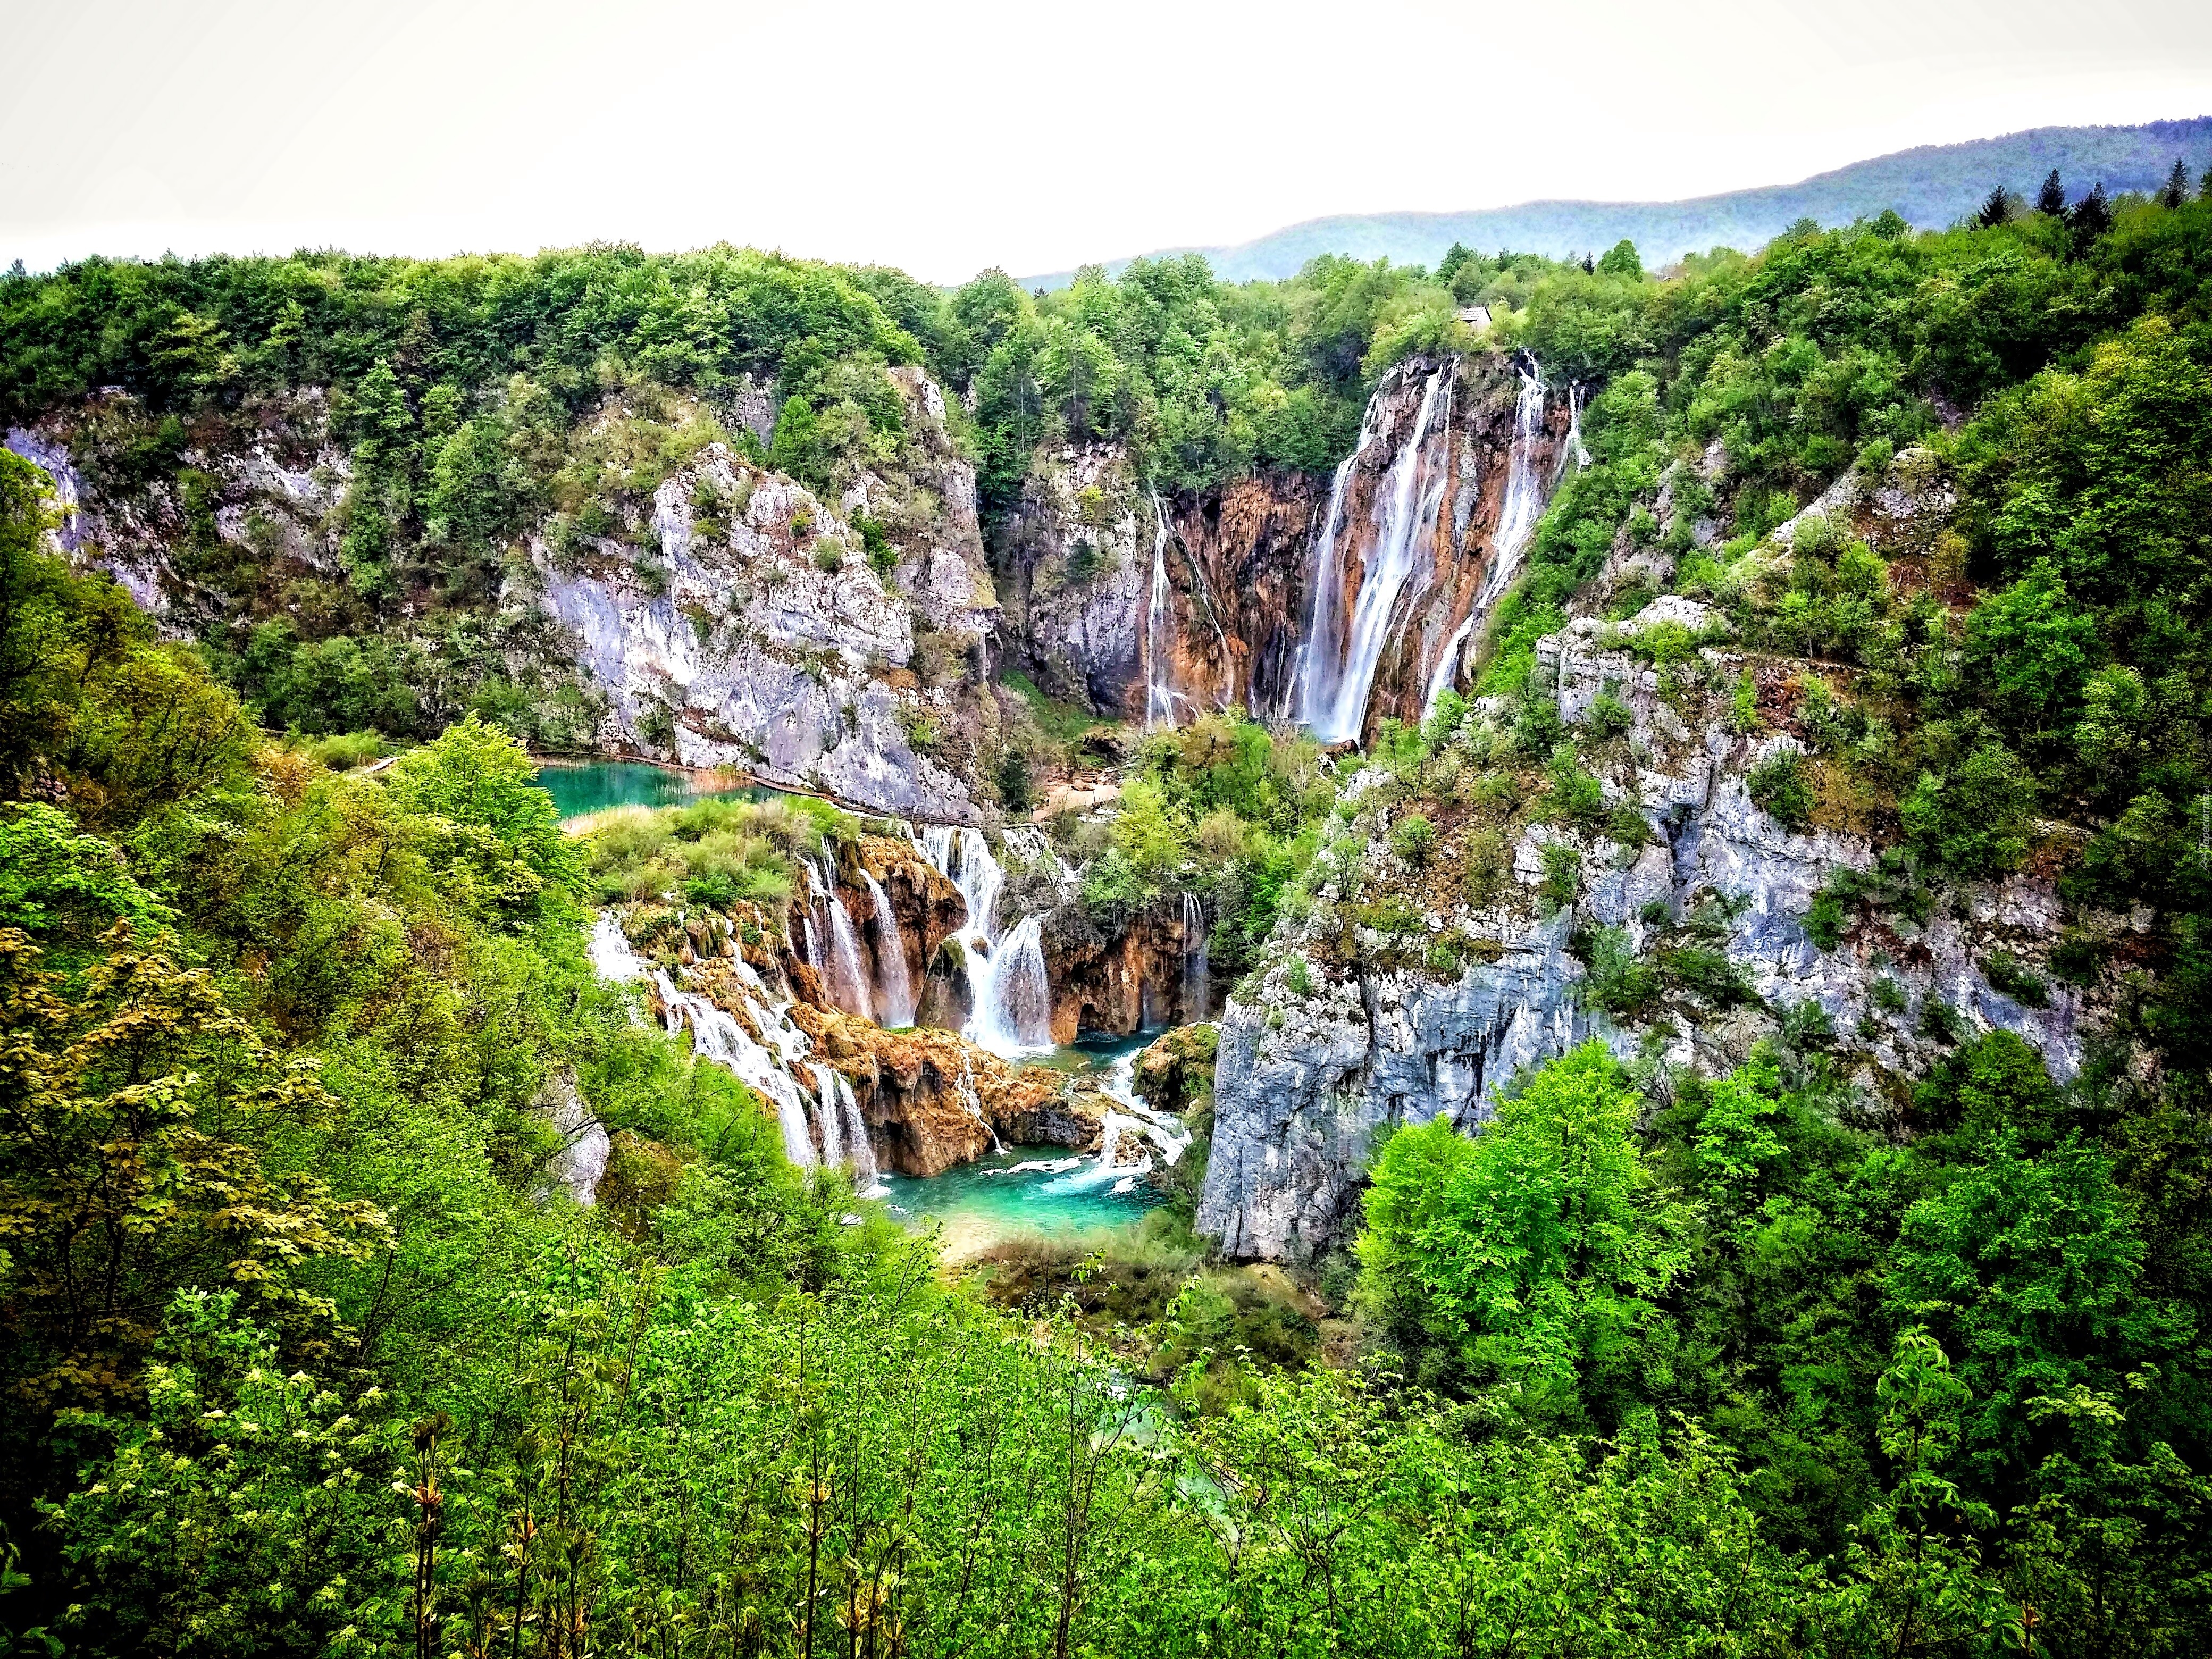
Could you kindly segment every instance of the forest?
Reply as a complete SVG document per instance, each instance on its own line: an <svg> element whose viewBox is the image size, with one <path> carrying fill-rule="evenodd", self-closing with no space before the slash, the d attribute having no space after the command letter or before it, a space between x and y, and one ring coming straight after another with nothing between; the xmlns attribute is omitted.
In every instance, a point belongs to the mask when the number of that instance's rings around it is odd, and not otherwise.
<svg viewBox="0 0 2212 1659"><path fill-rule="evenodd" d="M1938 234L1886 216L1646 270L1630 244L1571 262L1455 248L1437 270L1322 258L1285 283L1222 284L1194 255L1032 295L995 271L957 289L730 248L665 257L611 246L510 258L97 261L0 281L0 422L76 404L111 411L75 461L122 495L155 485L191 519L198 453L310 387L352 460L337 574L281 586L212 526L177 554L203 604L188 638L59 549L52 479L0 451L0 1651L82 1655L945 1656L2191 1655L2212 1629L2212 186L2177 167L2160 195L2008 197ZM1702 638L1662 623L1633 637L1668 691L1805 738L1748 780L1778 824L1855 827L1883 851L1813 900L1814 938L1887 927L2014 872L2049 875L2069 920L2048 969L1990 965L2024 1005L2071 984L2110 1012L2063 1082L2021 1039L1924 1000L1942 1062L1869 1089L1817 1006L1780 1008L1735 1065L1711 1075L1587 1042L1516 1078L1479 1133L1433 1116L1375 1147L1351 1246L1297 1269L1346 1341L1268 1332L1212 1269L1183 1168L1138 1237L1057 1262L1018 1298L958 1272L837 1169L794 1167L761 1096L593 970L586 937L600 905L648 898L775 932L815 860L866 826L820 803L769 803L572 836L535 779L544 752L578 742L580 693L516 641L498 605L527 532L553 548L632 534L641 500L710 441L828 492L914 443L886 368L927 368L994 531L1047 447L1119 443L1163 492L1338 465L1378 379L1412 354L1524 353L1576 393L1589 462L1565 475L1486 635L1477 684L1346 756L1234 713L1125 734L1116 810L1055 832L1100 927L1202 896L1238 997L1363 957L1460 967L1401 900L1421 881L1506 884L1510 840L1532 820L1636 839L1591 773L1627 729L1603 702L1570 727L1545 694L1536 645L1577 618L1622 625L1660 594L1613 575L1639 550L1761 659L1813 664L1787 690L1697 680ZM1717 1018L1749 1001L1716 908L1576 933L1585 1000L1629 1030ZM1892 478L1938 473L1956 508L1927 552L1898 558L1823 528L1773 559L1770 535L1843 477ZM590 1208L555 1177L559 1100L581 1100L611 1145ZM1546 857L1545 898L1570 909L1589 871ZM1204 1149L1210 1081L1175 1100Z"/></svg>

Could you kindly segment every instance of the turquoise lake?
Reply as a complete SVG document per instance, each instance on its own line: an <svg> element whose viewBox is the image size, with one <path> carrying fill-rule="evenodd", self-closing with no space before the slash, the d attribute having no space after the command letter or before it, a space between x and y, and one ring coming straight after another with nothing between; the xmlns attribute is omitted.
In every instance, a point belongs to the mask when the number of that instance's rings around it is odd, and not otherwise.
<svg viewBox="0 0 2212 1659"><path fill-rule="evenodd" d="M692 774L636 762L595 762L578 764L547 763L540 767L536 781L552 798L559 817L564 820L616 807L630 805L665 806L710 796L720 798L765 799L769 792L746 787L716 787L706 775Z"/></svg>

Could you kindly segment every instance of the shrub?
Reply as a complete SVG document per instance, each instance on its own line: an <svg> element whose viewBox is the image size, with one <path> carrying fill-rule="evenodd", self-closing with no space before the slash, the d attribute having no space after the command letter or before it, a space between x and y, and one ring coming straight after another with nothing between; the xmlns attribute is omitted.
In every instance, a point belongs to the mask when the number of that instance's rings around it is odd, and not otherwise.
<svg viewBox="0 0 2212 1659"><path fill-rule="evenodd" d="M1303 999L1313 994L1314 982L1309 963L1303 956L1293 955L1286 964L1283 977L1285 987L1294 995Z"/></svg>
<svg viewBox="0 0 2212 1659"><path fill-rule="evenodd" d="M1747 788L1753 802L1789 831L1801 833L1810 828L1814 799L1811 781L1802 754L1794 750L1784 750L1753 768L1746 778Z"/></svg>
<svg viewBox="0 0 2212 1659"><path fill-rule="evenodd" d="M815 544L811 560L817 569L826 574L836 574L842 568L844 548L835 537L824 537Z"/></svg>
<svg viewBox="0 0 2212 1659"><path fill-rule="evenodd" d="M1806 933L1820 951L1834 951L1841 942L1848 920L1847 906L1852 895L1851 884L1834 877L1816 893L1802 921Z"/></svg>
<svg viewBox="0 0 2212 1659"><path fill-rule="evenodd" d="M1539 890L1543 898L1555 907L1571 904L1579 894L1581 880L1581 854L1573 846L1554 842L1543 847L1542 856L1545 874Z"/></svg>
<svg viewBox="0 0 2212 1659"><path fill-rule="evenodd" d="M1587 711L1586 720L1591 730L1602 738L1615 738L1632 727L1634 717L1632 709L1611 691L1607 690L1601 693Z"/></svg>
<svg viewBox="0 0 2212 1659"><path fill-rule="evenodd" d="M1663 986L1658 969L1638 957L1626 928L1609 927L1599 931L1590 942L1582 994L1585 1002L1618 1018L1629 1018L1643 1012L1656 1000Z"/></svg>
<svg viewBox="0 0 2212 1659"><path fill-rule="evenodd" d="M1992 988L2027 1006L2042 1008L2049 1005L2049 988L2043 978L2012 952L1997 949L1981 958L1980 966Z"/></svg>
<svg viewBox="0 0 2212 1659"><path fill-rule="evenodd" d="M1885 975L1875 982L1870 994L1875 1006L1886 1012L1895 1015L1903 1013L1908 1006L1907 994L1901 984L1892 976Z"/></svg>
<svg viewBox="0 0 2212 1659"><path fill-rule="evenodd" d="M1419 814L1410 814L1401 818L1390 831L1389 841L1393 852L1415 868L1425 866L1433 854L1437 842L1437 833L1430 820Z"/></svg>

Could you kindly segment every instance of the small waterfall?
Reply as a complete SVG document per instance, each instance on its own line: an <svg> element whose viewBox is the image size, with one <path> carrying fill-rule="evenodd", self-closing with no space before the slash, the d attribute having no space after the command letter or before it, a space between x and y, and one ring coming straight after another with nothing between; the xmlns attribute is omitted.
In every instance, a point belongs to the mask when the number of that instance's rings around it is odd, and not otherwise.
<svg viewBox="0 0 2212 1659"><path fill-rule="evenodd" d="M986 1129L994 1152L1002 1152L1006 1150L981 1106L980 1096L974 1080L972 1055L963 1054L962 1072L956 1084L956 1093L965 1109Z"/></svg>
<svg viewBox="0 0 2212 1659"><path fill-rule="evenodd" d="M863 967L856 928L836 885L813 860L805 862L812 896L812 907L823 912L830 941L827 962L813 957L823 975L825 993L840 1009L867 1019L874 1017L867 975ZM810 925L809 941L811 949L815 941Z"/></svg>
<svg viewBox="0 0 2212 1659"><path fill-rule="evenodd" d="M906 957L905 940L896 914L884 888L873 875L863 871L864 881L871 895L874 911L878 978L876 1001L878 1023L887 1027L911 1026L915 1018L915 995L911 969Z"/></svg>
<svg viewBox="0 0 2212 1659"><path fill-rule="evenodd" d="M977 830L932 827L924 830L920 843L928 860L960 890L969 918L957 934L963 948L970 994L970 1012L962 1035L992 1052L1010 1057L1050 1048L1050 988L1043 957L1039 919L1028 917L999 939L996 902L1006 877L986 838Z"/></svg>
<svg viewBox="0 0 2212 1659"><path fill-rule="evenodd" d="M1310 573L1310 599L1307 627L1298 651L1297 672L1286 690L1286 713L1310 725L1312 714L1328 702L1342 656L1342 591L1344 576L1340 543L1344 492L1356 465L1376 435L1379 400L1370 398L1356 447L1336 468Z"/></svg>
<svg viewBox="0 0 2212 1659"><path fill-rule="evenodd" d="M788 1018L788 1004L772 997L757 973L740 956L731 963L746 1010L764 1042L756 1038L744 1023L703 995L678 989L671 976L632 952L613 914L604 911L593 926L590 957L602 977L617 980L651 978L661 1000L668 1033L679 1036L689 1026L696 1054L723 1066L774 1103L787 1160L802 1168L849 1162L865 1196L880 1195L878 1166L849 1082L832 1067L811 1060L811 1042ZM811 1090L799 1080L801 1066L813 1079Z"/></svg>
<svg viewBox="0 0 2212 1659"><path fill-rule="evenodd" d="M1208 972L1208 945L1207 927L1203 907L1195 894L1186 892L1182 896L1183 967L1183 1018L1186 1023L1203 1022L1207 1017Z"/></svg>
<svg viewBox="0 0 2212 1659"><path fill-rule="evenodd" d="M1153 497L1156 516L1154 555L1146 624L1146 731L1175 726L1174 705L1179 695L1172 689L1171 657L1171 591L1167 576L1165 557L1168 533L1167 520L1156 493Z"/></svg>
<svg viewBox="0 0 2212 1659"><path fill-rule="evenodd" d="M994 948L989 957L987 988L978 1001L973 1020L973 1040L988 1050L1006 1056L1048 1050L1052 1047L1050 986L1042 950L1040 920L1033 915L1024 919Z"/></svg>
<svg viewBox="0 0 2212 1659"><path fill-rule="evenodd" d="M1416 574L1425 582L1449 467L1430 464L1428 440L1442 403L1449 427L1449 388L1458 368L1455 359L1428 376L1411 434L1394 460L1377 497L1377 535L1367 558L1340 664L1331 658L1329 636L1320 632L1308 643L1304 722L1324 743L1352 740L1360 735L1376 670L1390 638L1401 594ZM1332 533L1320 579L1324 582L1339 562Z"/></svg>
<svg viewBox="0 0 2212 1659"><path fill-rule="evenodd" d="M1433 716L1443 693L1453 686L1462 651L1476 620L1476 614L1471 611L1449 638L1432 674L1425 696L1422 718L1425 721Z"/></svg>
<svg viewBox="0 0 2212 1659"><path fill-rule="evenodd" d="M1571 382L1569 389L1570 427L1564 444L1558 471L1562 478L1571 461L1580 467L1588 468L1592 463L1592 459L1584 444L1579 428L1580 382Z"/></svg>

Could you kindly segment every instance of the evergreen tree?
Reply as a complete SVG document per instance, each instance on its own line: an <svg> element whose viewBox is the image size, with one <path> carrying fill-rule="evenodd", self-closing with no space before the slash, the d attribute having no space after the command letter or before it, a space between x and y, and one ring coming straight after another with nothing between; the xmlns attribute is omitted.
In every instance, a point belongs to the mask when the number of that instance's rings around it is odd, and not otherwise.
<svg viewBox="0 0 2212 1659"><path fill-rule="evenodd" d="M2011 216L2014 198L2005 186L2001 183L1993 188L1977 214L1976 222L1982 228L1993 228L2005 223Z"/></svg>
<svg viewBox="0 0 2212 1659"><path fill-rule="evenodd" d="M2159 199L2161 205L2170 210L2179 208L2186 199L2188 182L2185 167L2182 160L2177 156Z"/></svg>
<svg viewBox="0 0 2212 1659"><path fill-rule="evenodd" d="M2058 169L2054 167L2046 177L2039 192L2036 202L2036 211L2049 216L2062 216L2066 210L2065 194Z"/></svg>
<svg viewBox="0 0 2212 1659"><path fill-rule="evenodd" d="M2075 205L2069 217L2078 245L2084 247L2112 229L2112 219L2109 202L2103 185L2100 181L2087 197Z"/></svg>
<svg viewBox="0 0 2212 1659"><path fill-rule="evenodd" d="M1587 252L1582 263L1585 274L1594 274L1595 269L1595 262L1590 252Z"/></svg>

